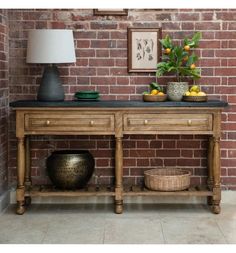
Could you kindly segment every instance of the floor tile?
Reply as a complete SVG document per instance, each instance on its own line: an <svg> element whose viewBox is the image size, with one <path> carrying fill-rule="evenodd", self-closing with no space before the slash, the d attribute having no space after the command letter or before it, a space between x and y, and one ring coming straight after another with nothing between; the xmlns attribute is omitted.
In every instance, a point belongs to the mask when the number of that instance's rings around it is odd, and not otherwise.
<svg viewBox="0 0 236 253"><path fill-rule="evenodd" d="M5 214L7 215L2 215L0 218L0 244L31 244L38 243L36 244L42 243L45 234L48 228L48 224L49 220L47 217L39 215L37 216L21 216L14 214Z"/></svg>
<svg viewBox="0 0 236 253"><path fill-rule="evenodd" d="M234 244L236 244L236 219L228 219L222 218L224 219L217 220L217 223L224 236L226 239L227 243ZM236 207L235 210L236 212Z"/></svg>
<svg viewBox="0 0 236 253"><path fill-rule="evenodd" d="M162 224L164 237L166 242L170 244L217 244L226 243L226 241L214 218L210 219L211 218L202 218L198 219L192 218L178 218L170 217L168 218L164 218L161 222Z"/></svg>
<svg viewBox="0 0 236 253"><path fill-rule="evenodd" d="M150 219L142 218L144 219L132 219L119 217L115 219L106 219L104 243L109 244L163 244L164 240L160 221L156 220L154 221Z"/></svg>
<svg viewBox="0 0 236 253"><path fill-rule="evenodd" d="M46 233L44 238L43 243L50 244L96 244L103 243L104 233L104 227L105 223L104 218L96 218L96 214L90 215L76 214L68 214L60 213L62 214L57 214L51 217L48 229Z"/></svg>

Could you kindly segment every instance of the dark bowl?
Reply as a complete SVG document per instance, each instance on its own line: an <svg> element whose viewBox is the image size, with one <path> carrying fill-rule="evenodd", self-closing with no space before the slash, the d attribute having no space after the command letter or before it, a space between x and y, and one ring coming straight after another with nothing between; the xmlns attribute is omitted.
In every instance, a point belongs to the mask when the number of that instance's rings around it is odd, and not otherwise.
<svg viewBox="0 0 236 253"><path fill-rule="evenodd" d="M99 92L97 91L79 91L81 92L76 92L74 96L78 99L95 99L99 98Z"/></svg>

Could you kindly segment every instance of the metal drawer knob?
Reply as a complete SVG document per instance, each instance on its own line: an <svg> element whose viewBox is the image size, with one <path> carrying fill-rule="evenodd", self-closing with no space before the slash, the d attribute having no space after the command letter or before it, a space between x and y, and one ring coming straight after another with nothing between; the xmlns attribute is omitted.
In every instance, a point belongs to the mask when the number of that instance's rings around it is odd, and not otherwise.
<svg viewBox="0 0 236 253"><path fill-rule="evenodd" d="M148 120L144 120L144 125L147 125L148 124Z"/></svg>
<svg viewBox="0 0 236 253"><path fill-rule="evenodd" d="M188 120L187 123L188 126L191 126L192 124L192 120Z"/></svg>
<svg viewBox="0 0 236 253"><path fill-rule="evenodd" d="M47 127L48 126L50 125L50 121L48 119L46 122Z"/></svg>
<svg viewBox="0 0 236 253"><path fill-rule="evenodd" d="M90 122L90 126L93 126L94 125L94 121L92 119Z"/></svg>

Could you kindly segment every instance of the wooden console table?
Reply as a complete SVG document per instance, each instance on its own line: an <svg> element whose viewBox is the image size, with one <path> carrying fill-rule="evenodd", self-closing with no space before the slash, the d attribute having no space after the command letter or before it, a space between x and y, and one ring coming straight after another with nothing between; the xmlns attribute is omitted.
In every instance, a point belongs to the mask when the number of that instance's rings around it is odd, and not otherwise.
<svg viewBox="0 0 236 253"><path fill-rule="evenodd" d="M221 112L223 108L227 106L227 102L212 100L212 101L196 103L188 102L162 102L150 103L138 101L96 101L92 102L76 101L52 102L28 101L17 101L9 104L16 110L16 135L18 142L17 183L16 197L17 201L17 214L23 214L25 211L25 207L30 201L32 196L114 196L115 200L115 213L122 213L123 209L123 196L145 196L149 195L156 196L160 195L165 196L204 196L208 197L208 204L211 206L214 213L220 213L221 188L220 183L220 148L219 144L221 131ZM132 191L132 188L128 189L124 189L122 182L123 168L123 160L122 137L126 134L149 134L171 134L175 135L194 134L209 135L208 162L208 168L209 174L206 188L198 187L190 188L189 190L176 192L166 192L150 191L146 189ZM32 186L31 180L29 146L29 135L114 135L116 140L115 155L115 187L102 187L93 191L80 190L76 191L56 191L45 188Z"/></svg>

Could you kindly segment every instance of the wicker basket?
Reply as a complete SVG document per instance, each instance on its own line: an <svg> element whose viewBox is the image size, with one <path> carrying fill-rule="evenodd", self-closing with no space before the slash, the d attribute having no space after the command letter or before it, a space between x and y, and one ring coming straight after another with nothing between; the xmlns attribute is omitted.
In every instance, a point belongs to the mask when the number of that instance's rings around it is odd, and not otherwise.
<svg viewBox="0 0 236 253"><path fill-rule="evenodd" d="M144 94L143 97L143 101L146 102L163 102L167 100L167 96L166 94L162 95L156 95Z"/></svg>
<svg viewBox="0 0 236 253"><path fill-rule="evenodd" d="M156 169L148 170L144 172L144 179L146 187L151 190L164 191L178 191L187 189L190 185L190 172L185 170L173 168L168 168L164 169Z"/></svg>
<svg viewBox="0 0 236 253"><path fill-rule="evenodd" d="M205 102L209 99L208 98L207 96L183 96L183 99L181 100L188 102Z"/></svg>

